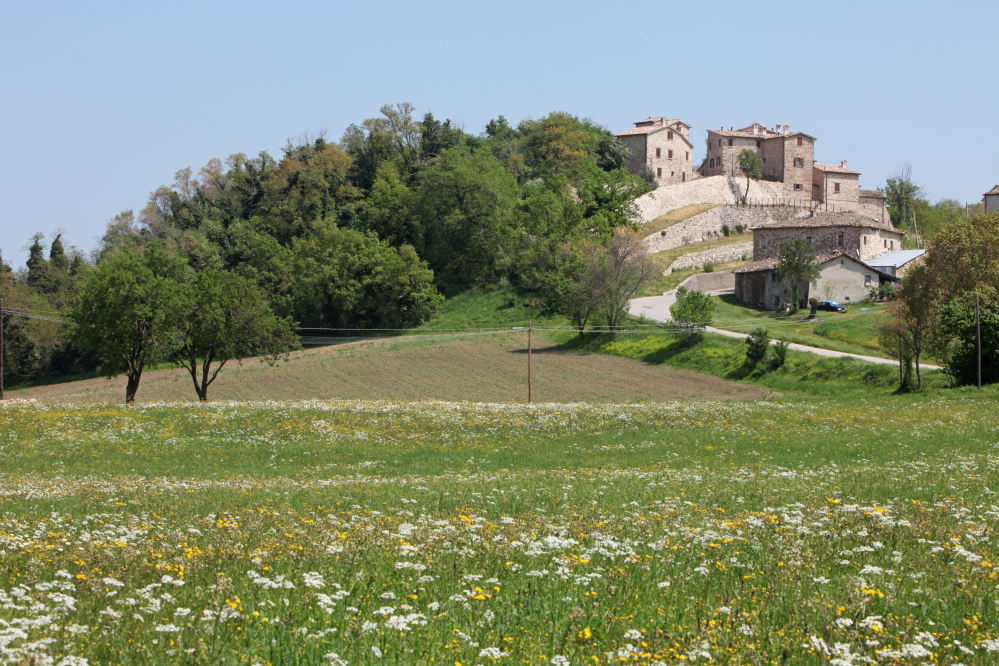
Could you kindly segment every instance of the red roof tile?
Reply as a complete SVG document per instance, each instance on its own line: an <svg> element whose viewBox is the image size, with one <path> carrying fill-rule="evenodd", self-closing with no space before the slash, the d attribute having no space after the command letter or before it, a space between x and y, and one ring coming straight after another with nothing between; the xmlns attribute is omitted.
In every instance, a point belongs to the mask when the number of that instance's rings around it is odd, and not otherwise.
<svg viewBox="0 0 999 666"><path fill-rule="evenodd" d="M984 194L983 196L991 195L995 195L999 194L999 184L996 185L996 186L989 191Z"/></svg>
<svg viewBox="0 0 999 666"><path fill-rule="evenodd" d="M859 192L859 198L871 198L886 199L884 194L878 190L865 190L861 189Z"/></svg>
<svg viewBox="0 0 999 666"><path fill-rule="evenodd" d="M838 166L819 163L815 162L813 167L822 171L828 172L860 175L860 172L842 166Z"/></svg>

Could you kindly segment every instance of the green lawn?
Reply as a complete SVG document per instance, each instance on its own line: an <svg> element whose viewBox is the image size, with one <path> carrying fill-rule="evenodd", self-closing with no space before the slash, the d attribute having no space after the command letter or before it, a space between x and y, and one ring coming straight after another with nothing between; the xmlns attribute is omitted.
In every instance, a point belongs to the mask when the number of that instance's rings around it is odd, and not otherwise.
<svg viewBox="0 0 999 666"><path fill-rule="evenodd" d="M743 305L732 294L712 298L715 303L714 327L722 329L748 333L758 327L766 327L772 338L800 344L838 351L878 357L887 357L878 343L872 324L882 316L880 304L861 303L851 307L848 313L818 313L818 320L808 321L808 310L800 310L794 314L777 312Z"/></svg>

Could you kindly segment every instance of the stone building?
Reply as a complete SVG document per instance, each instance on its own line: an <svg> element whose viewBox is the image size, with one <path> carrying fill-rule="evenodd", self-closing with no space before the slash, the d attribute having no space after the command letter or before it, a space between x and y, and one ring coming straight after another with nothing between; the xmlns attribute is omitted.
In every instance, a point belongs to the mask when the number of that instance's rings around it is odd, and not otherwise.
<svg viewBox="0 0 999 666"><path fill-rule="evenodd" d="M879 190L868 190L860 189L858 202L862 209L870 213L878 219L884 224L889 221L886 205L886 196Z"/></svg>
<svg viewBox="0 0 999 666"><path fill-rule="evenodd" d="M753 125L736 130L707 130L707 154L701 169L702 176L719 175L736 176L743 175L738 165L738 155L746 148L760 155L763 161L762 176L764 180L784 183L786 198L811 200L812 191L815 137L799 132L792 132L787 125L777 127L773 130L754 122Z"/></svg>
<svg viewBox="0 0 999 666"><path fill-rule="evenodd" d="M806 281L799 284L799 298L806 302L809 297L814 297L821 301L835 301L845 304L861 301L868 297L870 290L885 282L897 282L898 279L844 252L833 252L815 257L821 274L814 286ZM777 310L789 305L794 293L791 286L779 278L776 270L777 258L767 258L746 264L734 270L735 278L735 296L745 304Z"/></svg>
<svg viewBox="0 0 999 666"><path fill-rule="evenodd" d="M777 257L780 243L804 237L814 246L818 255L841 252L866 262L888 252L902 249L902 232L894 228L890 222L880 222L862 214L853 212L830 212L789 219L785 221L754 228L753 261Z"/></svg>
<svg viewBox="0 0 999 666"><path fill-rule="evenodd" d="M842 160L840 166L817 163L813 163L811 200L824 204L850 204L859 202L860 195L859 178L861 174L847 167L847 160Z"/></svg>
<svg viewBox="0 0 999 666"><path fill-rule="evenodd" d="M999 212L999 184L998 184L988 192L983 195L983 208L985 213L994 212Z"/></svg>
<svg viewBox="0 0 999 666"><path fill-rule="evenodd" d="M693 178L692 155L693 147L689 135L690 125L678 119L671 120L665 117L656 117L636 122L634 127L617 135L618 139L630 150L631 156L627 168L631 173L638 174L645 163L654 171L657 186L688 181Z"/></svg>

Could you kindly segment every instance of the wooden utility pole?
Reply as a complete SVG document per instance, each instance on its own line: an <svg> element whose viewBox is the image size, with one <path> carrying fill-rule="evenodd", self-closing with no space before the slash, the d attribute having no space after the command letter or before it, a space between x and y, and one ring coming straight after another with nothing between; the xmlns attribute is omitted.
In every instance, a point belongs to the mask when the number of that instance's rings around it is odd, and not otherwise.
<svg viewBox="0 0 999 666"><path fill-rule="evenodd" d="M980 321L980 307L979 298L976 294L976 327L977 349L977 385L980 390L982 386L981 355L981 344Z"/></svg>
<svg viewBox="0 0 999 666"><path fill-rule="evenodd" d="M531 366L532 360L532 322L529 321L528 334L528 403L532 404L532 370Z"/></svg>

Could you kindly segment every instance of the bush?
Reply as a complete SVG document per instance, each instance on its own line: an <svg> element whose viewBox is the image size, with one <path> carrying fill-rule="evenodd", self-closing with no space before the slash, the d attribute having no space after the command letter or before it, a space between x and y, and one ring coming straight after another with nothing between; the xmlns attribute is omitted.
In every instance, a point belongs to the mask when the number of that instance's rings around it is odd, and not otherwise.
<svg viewBox="0 0 999 666"><path fill-rule="evenodd" d="M747 226L742 224L737 224L735 228L736 233L739 235L743 234L747 230Z"/></svg>
<svg viewBox="0 0 999 666"><path fill-rule="evenodd" d="M731 233L731 229L729 225L725 223L722 227L722 232L725 237L729 237Z"/></svg>
<svg viewBox="0 0 999 666"><path fill-rule="evenodd" d="M787 353L789 348L789 343L782 341L776 341L772 346L771 368L775 370L785 365Z"/></svg>
<svg viewBox="0 0 999 666"><path fill-rule="evenodd" d="M764 360L770 347L770 337L767 329L762 327L754 330L746 340L747 347L746 352L746 357L749 362L755 365Z"/></svg>
<svg viewBox="0 0 999 666"><path fill-rule="evenodd" d="M703 269L704 273L709 273L714 272L715 268L714 264L709 262L704 264Z"/></svg>

